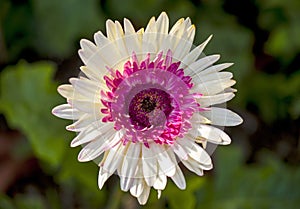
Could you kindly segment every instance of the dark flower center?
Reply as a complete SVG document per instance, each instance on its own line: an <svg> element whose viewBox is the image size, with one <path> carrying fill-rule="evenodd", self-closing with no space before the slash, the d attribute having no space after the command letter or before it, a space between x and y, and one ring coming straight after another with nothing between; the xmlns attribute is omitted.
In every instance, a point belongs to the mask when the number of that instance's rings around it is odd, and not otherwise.
<svg viewBox="0 0 300 209"><path fill-rule="evenodd" d="M173 109L171 102L172 100L169 94L162 90L154 88L148 88L150 89L143 90L136 94L129 104L129 114L131 122L137 129L149 128L153 126L161 125L166 122L167 119Z"/></svg>

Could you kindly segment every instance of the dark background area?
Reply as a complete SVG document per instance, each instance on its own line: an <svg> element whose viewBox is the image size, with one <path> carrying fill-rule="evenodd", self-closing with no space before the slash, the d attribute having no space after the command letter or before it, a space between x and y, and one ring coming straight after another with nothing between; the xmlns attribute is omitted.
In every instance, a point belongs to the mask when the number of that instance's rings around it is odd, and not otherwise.
<svg viewBox="0 0 300 209"><path fill-rule="evenodd" d="M56 85L67 82L70 77L77 76L82 63L77 54L80 38L92 39L94 33L99 30L105 32L105 22L108 18L122 22L124 17L130 19L136 28L144 27L152 16L158 17L162 10L168 13L171 25L181 17L190 17L197 28L195 42L197 46L211 34L215 35L204 52L208 54L221 54L221 62L235 62L234 66L229 69L234 74L238 91L236 97L226 105L238 113L245 119L242 125L224 130L232 136L232 145L225 147L218 147L213 156L215 168L203 177L198 177L185 170L188 190L180 191L170 181L160 200L156 200L156 193L152 191L149 203L144 208L218 208L222 209L247 208L298 208L300 204L300 118L300 2L296 0L283 1L277 0L256 1L220 0L190 0L143 0L110 1L88 0L22 0L0 0L0 209L29 208L45 209L74 208L141 208L133 197L120 191L116 175L110 180L102 191L97 190L97 166L93 163L79 163L75 160L79 149L69 148L69 143L74 136L63 128L69 122L58 119L51 115L51 109L64 101L56 91Z"/></svg>

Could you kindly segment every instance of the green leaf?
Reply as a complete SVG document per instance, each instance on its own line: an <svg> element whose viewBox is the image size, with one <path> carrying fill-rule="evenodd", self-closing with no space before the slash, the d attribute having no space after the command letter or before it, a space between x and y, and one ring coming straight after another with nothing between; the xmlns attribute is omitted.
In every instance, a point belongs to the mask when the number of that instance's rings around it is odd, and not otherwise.
<svg viewBox="0 0 300 209"><path fill-rule="evenodd" d="M165 196L169 203L172 209L179 209L183 208L187 209L191 209L195 208L196 204L196 198L195 191L200 189L204 184L207 179L205 178L193 175L193 176L188 175L186 178L186 182L187 184L186 189L182 191L182 190L178 189L176 185L173 183L168 183L167 187L166 188L164 192L163 190L163 195Z"/></svg>
<svg viewBox="0 0 300 209"><path fill-rule="evenodd" d="M93 162L83 163L78 162L77 159L77 155L80 151L80 147L76 148L68 148L61 163L61 168L60 172L58 176L58 181L62 182L66 182L70 179L75 179L85 185L89 190L95 192L93 193L97 193L98 199L101 199L103 196L98 188L97 183L98 166Z"/></svg>
<svg viewBox="0 0 300 209"><path fill-rule="evenodd" d="M18 129L27 137L37 158L43 162L42 168L53 175L57 182L69 182L71 185L77 182L93 195L97 196L97 204L104 201L105 194L98 189L97 184L97 179L98 169L97 165L92 162L88 163L81 163L77 161L77 155L80 148L69 148L69 141L75 136L65 130L66 121L55 117L50 113L53 107L64 102L60 95L56 92L57 84L52 81L52 79L55 68L53 64L48 62L41 62L30 64L23 61L14 66L7 67L1 74L0 83L0 110L6 117L10 127ZM58 168L56 170L50 169L54 167Z"/></svg>
<svg viewBox="0 0 300 209"><path fill-rule="evenodd" d="M11 199L8 197L4 195L0 194L0 208L3 209L15 209L15 207Z"/></svg>
<svg viewBox="0 0 300 209"><path fill-rule="evenodd" d="M259 159L262 159L261 164L247 165L243 165L243 156L241 150L233 146L218 149L215 167L215 175L212 184L205 184L197 193L199 202L198 205L210 209L218 208L221 209L246 209L259 208L264 209L273 208L278 209L282 208L289 209L294 209L298 208L298 201L300 197L300 193L299 189L300 183L300 169L297 167L292 167L282 163L271 154L265 151L261 154Z"/></svg>
<svg viewBox="0 0 300 209"><path fill-rule="evenodd" d="M51 114L51 110L55 104L61 103L61 98L56 92L57 85L51 81L55 69L54 65L48 62L42 62L31 64L29 64L23 61L14 66L7 67L1 74L0 83L0 110L6 117L10 126L20 130L27 136L37 157L53 165L58 165L62 158L66 147L67 147L65 138L68 134L63 134L65 122L62 120L56 118ZM60 131L62 134L58 134Z"/></svg>
<svg viewBox="0 0 300 209"><path fill-rule="evenodd" d="M39 194L29 194L25 195L17 195L15 198L15 202L17 206L18 209L46 209L46 203L43 197Z"/></svg>
<svg viewBox="0 0 300 209"><path fill-rule="evenodd" d="M98 4L98 1L94 0L66 0L62 1L58 0L32 0L36 26L36 38L34 44L35 47L38 52L45 56L51 56L66 57L77 48L74 44L77 40L85 36L89 36L94 32L104 25L104 21L101 17L101 11Z"/></svg>

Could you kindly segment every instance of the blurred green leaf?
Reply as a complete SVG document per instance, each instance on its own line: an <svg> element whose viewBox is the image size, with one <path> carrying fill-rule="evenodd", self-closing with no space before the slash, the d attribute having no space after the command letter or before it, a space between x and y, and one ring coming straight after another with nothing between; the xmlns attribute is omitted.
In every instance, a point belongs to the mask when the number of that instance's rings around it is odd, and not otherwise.
<svg viewBox="0 0 300 209"><path fill-rule="evenodd" d="M29 194L25 195L17 195L15 198L15 202L18 209L45 209L47 208L46 203L42 196L38 194Z"/></svg>
<svg viewBox="0 0 300 209"><path fill-rule="evenodd" d="M260 72L256 72L248 75L244 80L238 83L238 97L235 98L234 103L238 104L240 108L246 108L246 105L249 104L255 105L259 114L265 122L270 124L276 120L285 119L291 117L297 119L300 115L297 104L298 104L300 95L300 73L294 73L288 77L283 74L277 74L271 75L264 73Z"/></svg>
<svg viewBox="0 0 300 209"><path fill-rule="evenodd" d="M34 40L33 38L34 34L33 23L34 23L33 19L32 10L29 4L14 4L10 1L5 0L0 2L0 34L1 38L0 49L1 56L0 57L5 55L6 57L4 61L8 61L17 60L21 53L24 49L29 48Z"/></svg>
<svg viewBox="0 0 300 209"><path fill-rule="evenodd" d="M163 1L159 0L144 0L142 5L139 0L127 0L125 4L120 4L118 0L111 0L107 2L107 8L110 14L110 18L122 20L125 17L131 20L137 27L145 27L150 17L156 16L157 17L162 11L166 11L170 18L171 23L178 19L178 17L184 17L189 16L197 11L194 6L190 1L186 0L173 0L172 3L164 0Z"/></svg>
<svg viewBox="0 0 300 209"><path fill-rule="evenodd" d="M250 30L238 24L238 23L235 17L224 12L222 8L222 2L220 0L208 1L204 3L202 7L200 7L200 11L196 13L196 17L192 20L199 24L196 25L197 31L195 44L198 44L204 41L209 35L214 35L211 41L205 49L204 52L206 55L215 54L220 54L221 58L220 62L234 62L234 66L228 69L233 72L236 80L240 80L244 78L250 71L254 69L254 57L252 54L253 37Z"/></svg>
<svg viewBox="0 0 300 209"><path fill-rule="evenodd" d="M261 10L261 12L258 17L258 22L261 27L269 31L270 31L270 36L267 42L266 41L265 49L267 53L276 57L285 62L289 61L293 58L295 54L299 52L300 46L300 38L299 40L300 26L299 24L300 18L299 10L300 6L300 2L296 0L292 0L287 3L282 1L276 0L268 0L266 1L259 1L258 4Z"/></svg>
<svg viewBox="0 0 300 209"><path fill-rule="evenodd" d="M14 66L7 67L1 74L0 83L0 112L3 112L9 123L10 127L16 128L22 131L28 138L34 151L36 157L46 163L44 168L47 172L52 166L59 167L59 172L56 179L59 183L74 179L84 185L90 191L99 192L99 198L101 195L97 187L97 166L93 163L79 163L76 156L80 149L69 148L69 141L73 135L66 131L64 127L67 125L66 121L55 117L51 113L51 109L58 104L63 103L63 99L56 91L57 84L52 81L52 78L55 68L53 64L48 62L41 62L30 64L23 61Z"/></svg>
<svg viewBox="0 0 300 209"><path fill-rule="evenodd" d="M33 64L29 64L23 61L14 66L7 67L1 74L0 83L1 87L0 94L0 111L4 113L11 127L19 129L27 136L31 143L36 155L41 159L53 165L58 165L62 158L66 146L66 140L62 137L65 135L58 135L56 131L65 126L65 122L56 118L50 114L54 104L60 103L62 101L56 92L57 85L51 81L55 68L50 62L41 62Z"/></svg>
<svg viewBox="0 0 300 209"><path fill-rule="evenodd" d="M93 192L97 194L99 201L103 196L98 188L97 179L98 172L97 169L98 169L97 165L93 162L83 163L79 163L77 160L77 155L80 151L80 147L77 148L67 148L66 152L62 161L61 162L61 167L59 175L57 180L61 182L65 182L71 179L75 179L79 182L83 183L88 190Z"/></svg>
<svg viewBox="0 0 300 209"><path fill-rule="evenodd" d="M297 167L291 167L283 164L279 160L269 153L263 152L260 157L263 165L258 165L244 166L242 160L243 158L241 150L233 146L218 149L215 167L215 178L212 184L207 184L198 191L199 200L198 204L200 209L205 204L206 208L233 209L250 209L254 208L267 209L271 208L278 209L284 208L295 209L299 207L300 190L298 189L300 185L300 169Z"/></svg>
<svg viewBox="0 0 300 209"><path fill-rule="evenodd" d="M197 199L196 201L195 191L202 187L206 180L206 178L204 178L197 176L190 176L188 175L186 179L187 183L187 188L183 191L177 188L177 186L173 183L169 183L167 186L165 191L163 191L163 195L165 196L169 203L172 209L180 209L184 208L187 209L191 209L195 208Z"/></svg>
<svg viewBox="0 0 300 209"><path fill-rule="evenodd" d="M3 209L15 209L15 207L12 200L8 197L4 195L0 194L0 208Z"/></svg>
<svg viewBox="0 0 300 209"><path fill-rule="evenodd" d="M94 0L87 0L83 1L79 0L66 0L62 1L58 0L54 0L50 1L46 0L34 0L32 1L36 25L35 32L36 38L34 45L37 51L46 56L50 56L65 57L77 48L74 44L78 39L84 36L88 36L102 27L104 22L101 16L101 11L98 4L98 1Z"/></svg>

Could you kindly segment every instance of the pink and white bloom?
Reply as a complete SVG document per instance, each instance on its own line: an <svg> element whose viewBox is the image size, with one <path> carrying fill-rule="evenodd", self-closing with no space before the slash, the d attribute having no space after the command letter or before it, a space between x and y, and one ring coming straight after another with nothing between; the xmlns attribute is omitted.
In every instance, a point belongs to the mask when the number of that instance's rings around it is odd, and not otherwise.
<svg viewBox="0 0 300 209"><path fill-rule="evenodd" d="M83 145L82 149L78 156L78 160L82 162L100 159L98 183L100 190L111 175L115 173L120 176L120 186L122 191L128 191L137 198L140 204L146 204L152 186L158 193L158 198L166 187L167 177L171 178L180 189L185 189L186 185L184 176L178 164L179 161L187 168L201 177L204 170L209 170L213 167L210 155L206 151L206 144L228 145L232 141L227 134L215 126L236 126L243 122L240 116L228 109L214 106L231 100L234 96L235 90L231 88L235 83L231 72L220 72L233 64L227 63L214 65L219 59L220 55L212 55L199 58L211 37L200 45L192 49L195 32L195 27L188 18L178 20L169 31L169 18L163 11L157 20L153 17L149 22L146 28L136 31L129 20L125 19L123 28L119 22L108 20L106 24L107 37L99 31L94 36L94 43L84 39L80 42L81 48L78 53L85 65L81 67L82 75L78 78L70 78L70 84L65 84L58 87L58 92L67 99L67 104L59 105L53 109L53 114L60 118L69 119L75 122L66 128L79 134L71 142L72 147Z"/></svg>

